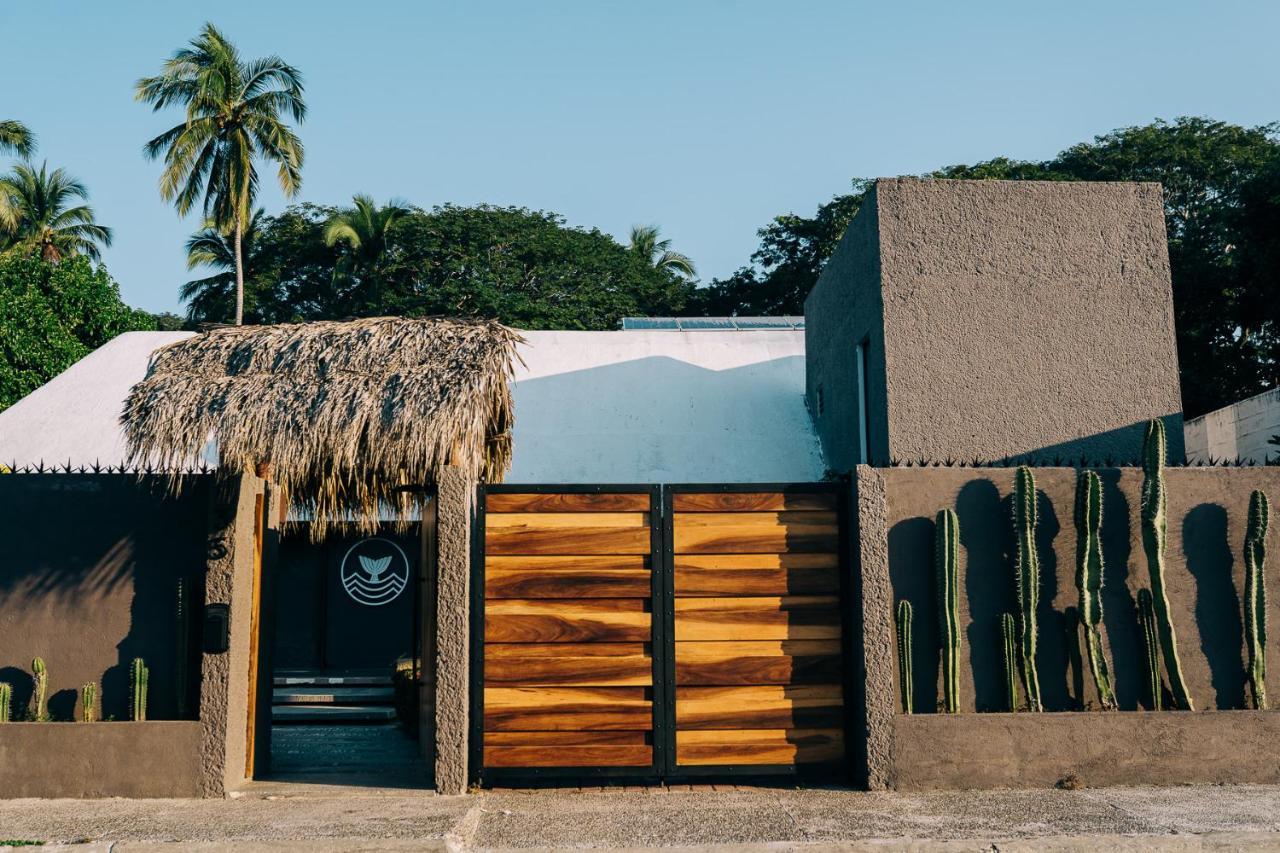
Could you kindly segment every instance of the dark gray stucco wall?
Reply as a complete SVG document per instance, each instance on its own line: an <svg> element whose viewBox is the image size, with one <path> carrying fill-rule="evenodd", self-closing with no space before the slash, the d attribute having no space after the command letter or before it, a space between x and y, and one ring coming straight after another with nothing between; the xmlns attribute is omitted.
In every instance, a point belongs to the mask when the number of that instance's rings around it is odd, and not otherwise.
<svg viewBox="0 0 1280 853"><path fill-rule="evenodd" d="M829 469L845 472L860 463L887 464L889 453L884 353L885 347L880 281L880 246L876 195L872 192L848 228L839 247L805 301L807 405L824 449ZM865 340L868 345L868 407L870 460L860 459L859 427L860 417L855 368L857 347Z"/></svg>
<svg viewBox="0 0 1280 853"><path fill-rule="evenodd" d="M199 672L195 642L186 643L186 678L179 664L178 583L183 581L192 597L186 625L190 641L199 633L198 607L203 593L205 531L210 478L194 478L182 494L174 497L163 478L120 474L0 474L0 540L6 549L0 561L0 681L13 685L15 713L26 709L31 695L31 659L42 657L49 671L50 714L59 721L81 718L80 688L90 680L98 685L101 718L129 719L129 668L134 657L144 658L150 670L149 718L157 720L195 717Z"/></svg>
<svg viewBox="0 0 1280 853"><path fill-rule="evenodd" d="M865 328L883 327L882 363L873 351L870 394L874 440L878 415L886 420L886 443L873 442L872 463L885 464L889 459L1001 459L1026 455L1135 459L1141 446L1141 424L1153 416L1167 418L1171 460L1183 458L1180 397L1169 272L1160 187L1156 184L883 179L878 182L806 302L810 406L832 468L848 470L856 390L848 364ZM816 386L824 386L824 414L816 407Z"/></svg>

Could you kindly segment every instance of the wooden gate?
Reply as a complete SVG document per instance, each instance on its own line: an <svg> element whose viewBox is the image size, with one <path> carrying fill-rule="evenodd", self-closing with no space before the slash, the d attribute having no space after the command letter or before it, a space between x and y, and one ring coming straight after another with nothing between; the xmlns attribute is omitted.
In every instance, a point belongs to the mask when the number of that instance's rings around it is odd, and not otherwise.
<svg viewBox="0 0 1280 853"><path fill-rule="evenodd" d="M809 767L844 769L845 686L840 492L833 483L799 486L602 486L488 487L479 498L474 584L472 766L481 782L543 778L623 777L649 779L707 776L792 774Z"/></svg>

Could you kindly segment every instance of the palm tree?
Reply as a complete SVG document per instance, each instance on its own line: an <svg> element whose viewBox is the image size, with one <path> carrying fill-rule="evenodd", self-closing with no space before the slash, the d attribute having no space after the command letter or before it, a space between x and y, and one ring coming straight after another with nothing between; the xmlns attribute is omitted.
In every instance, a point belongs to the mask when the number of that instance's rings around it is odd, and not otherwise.
<svg viewBox="0 0 1280 853"><path fill-rule="evenodd" d="M100 260L99 244L104 247L110 246L112 239L111 229L96 222L92 208L85 204L72 205L73 200L88 201L88 192L84 185L60 168L49 172L45 163L37 170L29 163L16 164L12 173L0 178L0 197L13 213L13 224L10 230L11 251L38 253L44 260L55 263L70 255L82 254L94 260Z"/></svg>
<svg viewBox="0 0 1280 853"><path fill-rule="evenodd" d="M358 194L353 199L353 207L337 214L326 224L323 241L329 246L343 244L348 248L335 270L335 276L350 284L370 285L371 292L363 296L378 311L382 311L381 286L375 271L378 263L391 248L390 233L393 225L398 218L409 211L407 205L395 199L380 208L370 195Z"/></svg>
<svg viewBox="0 0 1280 853"><path fill-rule="evenodd" d="M188 318L192 320L205 320L226 316L226 310L236 299L236 252L234 235L211 219L206 219L200 230L194 233L186 242L187 258L187 269L207 268L217 271L212 275L188 281L180 287L179 296L182 301L189 303ZM244 255L250 259L254 258L257 239L265 213L262 208L257 208L241 234L241 247Z"/></svg>
<svg viewBox="0 0 1280 853"><path fill-rule="evenodd" d="M0 153L12 153L23 158L29 158L35 149L35 135L23 124L15 120L0 120Z"/></svg>
<svg viewBox="0 0 1280 853"><path fill-rule="evenodd" d="M671 239L660 239L660 229L656 226L637 226L632 227L630 237L629 250L643 259L656 270L675 273L692 279L696 274L694 263L684 254L671 250Z"/></svg>
<svg viewBox="0 0 1280 853"><path fill-rule="evenodd" d="M198 36L166 61L160 75L141 79L136 84L136 99L151 104L155 112L172 104L185 107L185 120L146 143L143 153L152 160L163 156L165 165L160 182L161 198L172 202L183 216L200 200L205 217L233 234L236 285L235 324L243 322L244 281L243 238L258 190L257 158L276 164L279 184L289 198L299 190L304 153L302 143L283 117L287 114L300 124L306 116L301 73L276 56L243 61L237 50L212 24L206 23Z"/></svg>

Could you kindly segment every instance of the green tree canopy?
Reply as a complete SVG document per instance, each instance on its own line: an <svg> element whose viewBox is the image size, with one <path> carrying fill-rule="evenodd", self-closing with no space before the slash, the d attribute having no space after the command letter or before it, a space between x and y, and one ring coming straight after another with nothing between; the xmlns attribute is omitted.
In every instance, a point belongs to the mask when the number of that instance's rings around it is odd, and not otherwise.
<svg viewBox="0 0 1280 853"><path fill-rule="evenodd" d="M107 248L112 242L112 229L97 223L93 209L86 202L89 196L85 185L60 168L49 171L45 163L38 169L27 163L18 163L11 174L0 176L0 231L0 248L12 252L38 255L45 260L56 263L68 256L83 255L95 260L100 258L99 244Z"/></svg>
<svg viewBox="0 0 1280 853"><path fill-rule="evenodd" d="M348 239L325 241L332 224L357 213L303 203L262 221L254 240L246 295L247 317L253 322L287 322L385 314L412 316L448 315L494 317L515 326L532 329L614 329L623 315L672 314L685 311L695 286L671 269L661 269L598 230L569 227L557 214L510 207L446 205L429 210L406 208L393 217L385 231L385 244L357 277L340 273L352 248ZM220 319L204 315L198 303L189 302L188 318L195 322Z"/></svg>
<svg viewBox="0 0 1280 853"><path fill-rule="evenodd" d="M127 331L154 328L149 314L129 308L121 300L118 287L102 266L96 266L84 256L75 256L56 264L34 257L9 256L0 258L0 409L6 408L118 334Z"/></svg>

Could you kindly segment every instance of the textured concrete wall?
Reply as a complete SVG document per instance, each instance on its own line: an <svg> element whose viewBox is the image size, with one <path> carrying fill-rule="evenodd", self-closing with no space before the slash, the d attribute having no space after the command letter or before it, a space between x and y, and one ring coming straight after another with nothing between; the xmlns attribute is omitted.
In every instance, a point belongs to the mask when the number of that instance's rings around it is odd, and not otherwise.
<svg viewBox="0 0 1280 853"><path fill-rule="evenodd" d="M244 781L246 768L249 678L249 656L252 597L255 498L262 493L263 482L248 474L219 479L210 501L209 531L205 594L206 604L223 603L230 607L230 648L226 653L203 655L200 721L203 728L200 747L201 775L200 796L220 797Z"/></svg>
<svg viewBox="0 0 1280 853"><path fill-rule="evenodd" d="M815 407L815 383L823 383L827 416L816 415L830 466L845 471L849 442L857 442L850 414L856 387L844 380L862 329L882 324L885 397L880 396L878 375L871 378L871 410L887 412L887 445L878 443L874 416L872 459L1000 459L1025 455L1135 459L1141 445L1141 423L1152 417L1166 417L1172 460L1182 458L1181 409L1168 261L1160 188L1157 184L966 181L881 179L806 302L811 410ZM872 371L882 369L873 339Z"/></svg>
<svg viewBox="0 0 1280 853"><path fill-rule="evenodd" d="M855 708L854 781L872 790L884 789L889 785L893 764L894 673L896 657L891 616L893 601L888 568L887 513L885 482L881 472L867 466L857 466L854 482L856 509L855 530L856 542L853 590L861 632L854 676L859 702Z"/></svg>
<svg viewBox="0 0 1280 853"><path fill-rule="evenodd" d="M1271 438L1280 434L1280 388L1276 388L1186 422L1185 427L1186 450L1188 459L1201 462L1241 459L1261 464L1280 457L1280 446L1269 443Z"/></svg>
<svg viewBox="0 0 1280 853"><path fill-rule="evenodd" d="M437 521L436 688L435 692L436 738L435 778L437 790L444 794L461 794L467 791L470 687L470 581L471 523L476 488L459 468L446 468L437 484Z"/></svg>
<svg viewBox="0 0 1280 853"><path fill-rule="evenodd" d="M1010 515L1013 469L912 469L883 470L887 490L889 569L895 600L910 599L915 612L913 644L916 712L929 712L938 706L941 682L933 558L934 516L939 509L954 508L960 521L959 614L962 633L960 699L963 711L1005 711L999 615L1017 610ZM1168 527L1165 577L1185 680L1198 709L1246 708L1242 551L1249 498L1253 489L1263 489L1275 500L1280 494L1280 469L1173 468L1165 471L1168 494ZM1040 519L1036 534L1042 575L1039 621L1038 666L1045 708L1061 711L1098 706L1096 692L1069 616L1079 603L1075 576L1074 469L1036 469ZM1139 518L1141 470L1111 469L1100 472L1103 482L1103 635L1121 708L1134 709L1148 705L1144 643L1135 612L1137 589L1150 587ZM1280 597L1270 596L1267 621L1280 625ZM1280 635L1270 632L1267 655L1280 660ZM1280 674L1271 673L1271 691L1280 691ZM1274 524L1269 534L1274 551L1277 535Z"/></svg>
<svg viewBox="0 0 1280 853"><path fill-rule="evenodd" d="M129 719L129 668L134 657L144 658L150 670L149 716L153 719L195 719L195 689L200 673L193 645L186 661L186 707L179 713L178 621L176 610L178 583L185 582L197 601L202 593L209 479L194 480L180 496L172 496L164 480L130 475L15 474L0 477L0 542L4 542L4 557L0 561L0 680L13 686L15 712L26 710L32 693L31 662L36 655L44 659L50 676L49 711L55 720L79 719L82 712L79 690L87 681L98 683L102 718ZM198 633L198 620L189 620L188 631Z"/></svg>
<svg viewBox="0 0 1280 853"><path fill-rule="evenodd" d="M84 798L119 797L152 798L194 797L200 793L200 723L192 721L150 721L146 722L102 722L90 724L14 723L0 725L0 798Z"/></svg>
<svg viewBox="0 0 1280 853"><path fill-rule="evenodd" d="M806 391L808 408L823 447L829 469L844 472L861 463L887 464L889 456L883 313L880 284L880 244L876 195L870 194L805 302L806 334ZM859 427L860 418L856 379L856 351L864 339L868 345L868 381L869 460L860 459Z"/></svg>
<svg viewBox="0 0 1280 853"><path fill-rule="evenodd" d="M891 785L899 790L1049 787L1073 773L1089 787L1115 785L1280 783L1280 714L1256 711L1210 712L913 715L894 718L896 761Z"/></svg>

